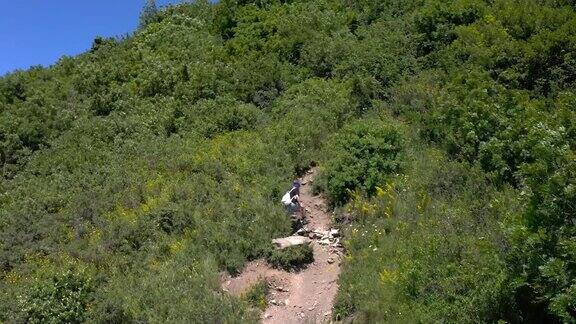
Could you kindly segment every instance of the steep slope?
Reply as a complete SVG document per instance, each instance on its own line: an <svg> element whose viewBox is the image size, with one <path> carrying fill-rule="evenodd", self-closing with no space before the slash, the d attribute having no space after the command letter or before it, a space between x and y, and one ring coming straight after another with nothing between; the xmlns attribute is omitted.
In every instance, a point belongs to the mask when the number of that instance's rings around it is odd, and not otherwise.
<svg viewBox="0 0 576 324"><path fill-rule="evenodd" d="M316 184L345 234L345 249L334 318L382 322L412 321L419 322L573 322L575 317L576 113L576 3L572 0L417 1L271 0L246 1L224 0L215 5L202 0L163 9L130 37L94 40L91 50L76 57L64 57L51 68L35 68L0 77L0 322L226 322L252 322L260 319L245 299L231 296L220 289L219 272L239 272L248 262L270 255L272 238L290 235L292 225L277 202L289 182L314 164L320 165Z"/></svg>

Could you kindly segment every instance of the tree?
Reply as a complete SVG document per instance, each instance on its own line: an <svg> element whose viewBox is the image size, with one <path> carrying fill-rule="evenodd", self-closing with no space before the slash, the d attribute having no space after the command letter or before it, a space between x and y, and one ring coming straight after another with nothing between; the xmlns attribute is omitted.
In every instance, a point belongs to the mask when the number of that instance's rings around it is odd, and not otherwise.
<svg viewBox="0 0 576 324"><path fill-rule="evenodd" d="M146 0L146 2L141 12L140 16L140 20L139 27L142 28L146 27L149 24L155 21L156 18L158 13L158 9L155 0Z"/></svg>

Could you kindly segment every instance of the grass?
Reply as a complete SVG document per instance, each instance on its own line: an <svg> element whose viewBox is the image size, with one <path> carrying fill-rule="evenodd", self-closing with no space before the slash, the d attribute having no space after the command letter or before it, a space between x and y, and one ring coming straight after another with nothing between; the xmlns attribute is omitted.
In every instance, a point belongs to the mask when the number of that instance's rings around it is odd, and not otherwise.
<svg viewBox="0 0 576 324"><path fill-rule="evenodd" d="M344 226L346 253L334 315L338 321L352 316L360 322L476 322L489 318L497 319L503 310L499 308L505 292L506 270L503 258L505 241L500 223L521 210L515 191L509 188L495 188L487 179L483 172L473 165L451 161L440 151L423 144L405 127L403 135L406 141L405 170L379 186L372 197L356 192L344 211L353 222Z"/></svg>
<svg viewBox="0 0 576 324"><path fill-rule="evenodd" d="M255 284L244 294L243 299L247 301L251 306L258 309L262 311L265 310L268 304L267 299L269 292L269 286L267 280L261 280Z"/></svg>
<svg viewBox="0 0 576 324"><path fill-rule="evenodd" d="M266 258L267 262L276 268L287 270L296 270L301 269L314 261L313 250L311 246L307 244L302 245L294 246L279 250L274 249L269 252Z"/></svg>

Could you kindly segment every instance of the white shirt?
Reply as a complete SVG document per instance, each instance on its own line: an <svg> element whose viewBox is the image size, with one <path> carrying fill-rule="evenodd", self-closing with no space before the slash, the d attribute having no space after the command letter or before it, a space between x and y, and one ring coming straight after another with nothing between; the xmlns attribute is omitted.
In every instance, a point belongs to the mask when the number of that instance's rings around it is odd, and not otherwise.
<svg viewBox="0 0 576 324"><path fill-rule="evenodd" d="M293 195L295 196L291 197L291 192L296 189L293 187L285 194L284 195L281 200L284 205L286 206L290 205L293 201L295 198L296 200L298 199L298 195Z"/></svg>
<svg viewBox="0 0 576 324"><path fill-rule="evenodd" d="M288 205L292 202L292 200L290 196L290 194L291 190L289 191L285 194L284 195L281 200L283 204L287 206Z"/></svg>

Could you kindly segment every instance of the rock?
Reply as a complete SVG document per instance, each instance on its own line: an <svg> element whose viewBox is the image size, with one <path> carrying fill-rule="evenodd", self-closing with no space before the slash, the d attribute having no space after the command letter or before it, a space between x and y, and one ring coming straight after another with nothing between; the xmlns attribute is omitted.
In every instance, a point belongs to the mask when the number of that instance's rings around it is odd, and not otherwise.
<svg viewBox="0 0 576 324"><path fill-rule="evenodd" d="M316 307L312 307L308 308L309 311L313 311L315 308Z"/></svg>
<svg viewBox="0 0 576 324"><path fill-rule="evenodd" d="M327 261L328 264L333 264L334 262L335 261L331 258L330 257Z"/></svg>
<svg viewBox="0 0 576 324"><path fill-rule="evenodd" d="M329 233L329 231L318 230L314 232L316 233L322 237L328 237Z"/></svg>
<svg viewBox="0 0 576 324"><path fill-rule="evenodd" d="M343 246L340 241L339 239L336 239L333 241L331 246L335 248L342 248Z"/></svg>
<svg viewBox="0 0 576 324"><path fill-rule="evenodd" d="M318 241L319 244L324 245L329 245L331 243L329 239L322 239Z"/></svg>
<svg viewBox="0 0 576 324"><path fill-rule="evenodd" d="M323 233L318 231L313 231L313 232L309 234L312 235L311 239L321 239L323 237Z"/></svg>
<svg viewBox="0 0 576 324"><path fill-rule="evenodd" d="M272 315L270 314L264 314L264 318L267 319L272 318Z"/></svg>
<svg viewBox="0 0 576 324"><path fill-rule="evenodd" d="M343 248L343 245L339 242L336 243L335 242L332 246L336 248Z"/></svg>
<svg viewBox="0 0 576 324"><path fill-rule="evenodd" d="M331 238L335 238L340 236L339 231L338 229L331 229L329 232L329 237Z"/></svg>
<svg viewBox="0 0 576 324"><path fill-rule="evenodd" d="M303 227L299 229L298 229L295 234L297 235L304 236L310 231L307 228Z"/></svg>
<svg viewBox="0 0 576 324"><path fill-rule="evenodd" d="M270 304L277 306L283 306L285 305L281 302L277 301L274 299L273 298L270 302Z"/></svg>
<svg viewBox="0 0 576 324"><path fill-rule="evenodd" d="M312 241L308 238L303 236L290 236L290 237L274 239L272 242L278 250L279 249L285 249L285 248L298 245L308 244Z"/></svg>

